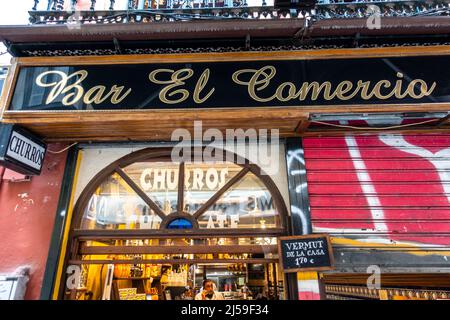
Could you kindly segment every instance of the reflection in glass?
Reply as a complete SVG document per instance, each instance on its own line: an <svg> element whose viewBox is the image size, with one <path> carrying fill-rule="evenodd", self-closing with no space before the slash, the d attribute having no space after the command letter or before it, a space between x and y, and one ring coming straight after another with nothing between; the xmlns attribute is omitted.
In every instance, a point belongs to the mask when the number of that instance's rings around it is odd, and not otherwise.
<svg viewBox="0 0 450 320"><path fill-rule="evenodd" d="M199 224L200 228L206 228L210 229L219 228L275 228L279 222L279 218L274 206L271 194L261 181L252 173L247 173L247 175L225 192L199 219Z"/></svg>
<svg viewBox="0 0 450 320"><path fill-rule="evenodd" d="M177 208L179 192L184 192L184 208L183 212L192 214L196 212L242 170L241 166L231 163L214 163L186 164L184 168L184 190L178 190L180 164L171 162L137 162L126 167L122 170L134 182L129 184L119 175L115 173L108 177L97 189L91 197L84 213L81 228L86 229L160 229L161 217L153 209L152 202L162 210L159 214L169 215L178 213ZM249 172L239 180L226 189L223 193L198 219L199 228L207 229L224 228L234 229L251 228L256 229L275 228L281 225L278 213L275 207L271 193L260 179L253 172ZM188 228L178 220L177 224L167 226L170 228ZM137 187L147 196L143 198L136 193Z"/></svg>
<svg viewBox="0 0 450 320"><path fill-rule="evenodd" d="M192 229L192 224L189 220L181 218L177 218L179 219L175 219L168 224L167 227L169 229Z"/></svg>
<svg viewBox="0 0 450 320"><path fill-rule="evenodd" d="M163 210L166 215L176 211L177 207L179 170L179 163L155 162L138 162L125 167L124 171L147 195L153 201Z"/></svg>
<svg viewBox="0 0 450 320"><path fill-rule="evenodd" d="M232 163L205 163L199 164L186 164L185 171L185 190L184 201L185 205L184 210L190 214L194 213L228 182L237 174L242 170L242 167Z"/></svg>
<svg viewBox="0 0 450 320"><path fill-rule="evenodd" d="M100 185L90 199L84 213L81 226L82 229L159 229L161 220L134 191L118 174L113 174Z"/></svg>

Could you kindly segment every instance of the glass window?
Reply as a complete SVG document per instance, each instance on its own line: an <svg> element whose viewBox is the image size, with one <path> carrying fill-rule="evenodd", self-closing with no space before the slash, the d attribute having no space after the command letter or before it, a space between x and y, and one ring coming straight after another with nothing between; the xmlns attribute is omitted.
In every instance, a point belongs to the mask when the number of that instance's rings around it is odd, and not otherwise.
<svg viewBox="0 0 450 320"><path fill-rule="evenodd" d="M282 227L281 221L271 193L259 177L250 171L246 173L242 167L233 163L198 163L183 164L184 178L183 188L179 191L180 163L157 161L143 161L134 163L122 169L121 173L113 173L102 182L91 197L85 208L81 226L82 229L159 229L164 218L170 219L170 215L187 214L193 215L198 222L198 227L204 229L226 228L230 229L257 228L261 229ZM167 228L174 229L196 228L189 219L184 219L174 216L174 220L167 224ZM183 205L178 206L178 200L183 198Z"/></svg>
<svg viewBox="0 0 450 320"><path fill-rule="evenodd" d="M218 228L275 228L279 222L277 213L275 209L272 197L270 192L264 185L253 173L249 172L244 177L225 192L199 219L199 227L211 229Z"/></svg>
<svg viewBox="0 0 450 320"><path fill-rule="evenodd" d="M179 171L180 163L154 162L137 162L126 167L123 170L133 181L137 185L143 190L150 199L154 201L163 212L167 215L177 210L178 187Z"/></svg>
<svg viewBox="0 0 450 320"><path fill-rule="evenodd" d="M133 189L116 173L106 179L97 189L90 199L84 211L81 229L159 229L162 219L151 210L141 197L139 197Z"/></svg>
<svg viewBox="0 0 450 320"><path fill-rule="evenodd" d="M194 213L199 209L218 191L235 176L242 170L242 167L232 163L204 163L202 164L186 164L185 171L185 191L184 200L185 206L184 210L192 215Z"/></svg>
<svg viewBox="0 0 450 320"><path fill-rule="evenodd" d="M169 229L192 229L192 224L189 220L181 218L177 218L179 219L175 219L168 224L167 227Z"/></svg>

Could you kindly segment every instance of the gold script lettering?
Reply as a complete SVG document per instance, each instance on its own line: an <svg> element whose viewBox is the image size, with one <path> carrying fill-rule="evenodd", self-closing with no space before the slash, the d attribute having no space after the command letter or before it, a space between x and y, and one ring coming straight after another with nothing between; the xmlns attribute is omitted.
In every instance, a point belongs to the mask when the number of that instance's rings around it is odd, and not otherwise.
<svg viewBox="0 0 450 320"><path fill-rule="evenodd" d="M190 94L188 90L180 88L186 84L186 81L194 75L194 71L189 68L184 68L176 71L171 69L159 69L152 71L149 75L149 79L152 83L167 85L159 92L159 99L163 102L169 104L174 104L182 102L188 99ZM195 103L199 104L204 102L212 95L215 90L213 87L203 98L200 97L201 91L206 87L210 74L210 69L205 69L199 78L196 84L193 95L193 99ZM170 73L170 80L162 80L157 78L160 73ZM182 95L177 99L169 99L176 95Z"/></svg>
<svg viewBox="0 0 450 320"><path fill-rule="evenodd" d="M73 73L69 76L65 73L60 71L49 71L41 73L36 79L36 85L43 87L53 87L48 96L46 100L46 104L50 104L61 94L65 94L73 89L75 91L66 95L62 100L62 104L67 106L74 104L79 101L83 94L83 89L79 84L87 77L88 73L86 70L81 70ZM44 83L42 78L52 74L61 76L61 80L58 82ZM68 81L70 78L80 76L73 84L67 86Z"/></svg>
<svg viewBox="0 0 450 320"><path fill-rule="evenodd" d="M149 75L149 80L157 84L169 84L165 87L159 92L159 97L162 102L169 104L174 104L182 102L188 98L189 92L185 89L178 89L174 91L170 92L173 89L177 87L182 86L186 83L183 81L189 78L193 75L193 69L186 68L175 71L171 69L159 69L152 71ZM156 79L157 74L166 72L171 74L170 80L160 80ZM174 100L170 100L166 97L172 97L178 94L182 96L179 98Z"/></svg>
<svg viewBox="0 0 450 320"><path fill-rule="evenodd" d="M436 81L429 87L427 83L421 79L415 79L410 81L405 89L403 85L403 74L399 72L395 75L399 78L395 82L395 86L390 80L381 80L372 85L370 81L358 80L355 86L351 81L346 80L339 82L333 91L331 82L327 81L320 83L315 81L311 82L303 82L298 89L294 83L290 82L284 82L277 86L273 95L264 97L261 96L261 91L268 88L277 72L275 66L265 66L259 69L242 69L233 73L232 78L233 82L247 87L247 92L252 99L259 102L269 102L275 99L281 102L285 102L295 99L302 101L308 99L313 101L321 98L328 101L336 98L340 100L348 100L353 98L359 94L362 99L368 100L374 97L381 100L385 100L394 96L398 99L402 99L408 96L415 99L419 99L431 95L436 86ZM420 87L420 93L416 93L415 88Z"/></svg>
<svg viewBox="0 0 450 320"><path fill-rule="evenodd" d="M85 70L80 70L68 75L61 71L49 71L41 73L36 79L36 84L41 87L52 87L52 88L46 99L46 104L52 103L60 95L64 95L61 101L63 105L67 106L75 104L82 98L84 104L99 104L105 102L112 94L111 101L112 104L117 104L124 100L131 92L131 88L122 94L125 86L120 86L114 85L105 96L106 87L101 85L95 86L84 92L84 88L80 85L88 77L88 72ZM44 82L44 78L50 75L56 75L60 77L60 81L50 82L48 83ZM68 85L68 81L74 77L78 77L74 83Z"/></svg>
<svg viewBox="0 0 450 320"><path fill-rule="evenodd" d="M427 85L423 80L419 79L414 79L416 80L411 81L408 87L408 92L410 96L416 99L419 99L426 96L430 95L434 89L436 85L436 82L433 82L433 83L429 90ZM416 94L414 90L416 86L416 84L420 84L420 93Z"/></svg>
<svg viewBox="0 0 450 320"><path fill-rule="evenodd" d="M325 83L319 84L320 83L314 81L309 84L308 82L304 82L301 88L299 96L300 96L300 100L306 100L309 90L312 88L311 100L317 100L318 97L321 91L324 90L324 94L323 95L326 101L327 100L332 100L336 94L336 92L332 94L330 94L331 88L331 83L328 81L323 82Z"/></svg>
<svg viewBox="0 0 450 320"><path fill-rule="evenodd" d="M206 85L209 79L210 73L210 71L208 67L202 74L196 84L193 97L194 101L194 102L199 104L204 102L212 95L215 90L215 88L213 88L206 94L204 98L200 98L200 94Z"/></svg>
<svg viewBox="0 0 450 320"><path fill-rule="evenodd" d="M275 67L271 66L266 66L258 70L254 69L243 69L235 72L232 76L232 80L236 83L242 85L247 85L247 90L250 97L256 101L261 102L269 102L275 98L276 94L270 97L266 98L261 98L257 96L255 90L260 91L268 87L271 79L275 76L276 72ZM253 75L249 81L244 81L239 79L240 74L253 73ZM266 70L269 70L269 73L266 73ZM290 99L284 100L286 101Z"/></svg>

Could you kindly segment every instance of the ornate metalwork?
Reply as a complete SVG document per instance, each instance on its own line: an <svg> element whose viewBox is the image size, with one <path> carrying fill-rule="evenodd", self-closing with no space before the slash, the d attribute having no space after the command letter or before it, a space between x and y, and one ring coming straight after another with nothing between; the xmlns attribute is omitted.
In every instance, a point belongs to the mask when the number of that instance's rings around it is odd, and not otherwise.
<svg viewBox="0 0 450 320"><path fill-rule="evenodd" d="M185 48L136 48L132 49L126 48L122 50L122 54L169 54L192 53L223 52L261 51L285 51L306 50L329 49L334 49L345 48L349 46L335 44L327 45L306 45L263 46L255 46L247 49L243 47L207 47ZM79 49L45 49L23 50L21 51L24 56L77 56L94 55L98 56L105 55L114 55L120 53L113 49ZM450 45L450 42L446 43L436 43L431 42L427 43L402 43L397 44L393 43L385 44L363 44L359 46L360 48L381 47L412 46L425 46L446 45Z"/></svg>
<svg viewBox="0 0 450 320"><path fill-rule="evenodd" d="M78 0L71 0L71 6L70 7L72 11L75 11L76 5Z"/></svg>
<svg viewBox="0 0 450 320"><path fill-rule="evenodd" d="M330 285L326 285L325 290L327 294L331 294L358 297L374 299L379 299L379 290L375 289L370 289L366 287L358 286L352 286Z"/></svg>
<svg viewBox="0 0 450 320"><path fill-rule="evenodd" d="M39 2L39 0L34 0L34 5L32 9L34 12L37 8L37 6Z"/></svg>
<svg viewBox="0 0 450 320"><path fill-rule="evenodd" d="M198 0L166 0L163 5L158 1L150 1L150 5L143 9L138 9L138 1L129 0L128 10L115 10L115 1L111 0L109 10L95 10L95 0L91 0L91 7L76 13L80 15L80 23L148 23L172 21L239 19L290 19L307 18L312 20L358 18L365 18L376 15L381 17L426 16L437 15L450 16L450 0L387 0L383 1L365 0L355 2L338 0L320 0L316 7L312 9L276 9L272 6L267 6L265 0L261 0L261 6L248 7L246 0L214 0L210 1ZM30 12L30 23L35 24L65 24L73 13L63 10L65 0L49 0L49 10L42 11L36 10L39 0L34 0L34 6Z"/></svg>
<svg viewBox="0 0 450 320"><path fill-rule="evenodd" d="M401 297L409 299L424 299L429 300L450 299L450 291L442 290L425 290L414 288L390 288L370 289L366 287L360 286L332 285L326 285L325 290L328 298L341 300L342 299L348 299L344 297L353 297L371 299L380 299L384 292L387 299L393 299L397 297Z"/></svg>

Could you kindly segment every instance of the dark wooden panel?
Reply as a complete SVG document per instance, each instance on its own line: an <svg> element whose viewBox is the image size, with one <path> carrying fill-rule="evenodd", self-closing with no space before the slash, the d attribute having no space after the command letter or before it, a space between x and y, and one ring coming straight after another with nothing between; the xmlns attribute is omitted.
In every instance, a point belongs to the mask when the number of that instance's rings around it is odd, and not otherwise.
<svg viewBox="0 0 450 320"><path fill-rule="evenodd" d="M151 230L151 231L143 229L139 230L83 230L75 229L73 235L81 240L115 239L144 239L167 238L195 238L218 237L226 237L233 238L249 236L255 237L256 236L263 235L266 237L277 236L286 234L284 229L280 228L256 229L240 229L230 234L230 230L226 229L201 229L193 231L188 229L183 229Z"/></svg>
<svg viewBox="0 0 450 320"><path fill-rule="evenodd" d="M223 263L233 264L236 263L249 263L260 264L274 262L278 262L278 259L219 259L221 260L213 259L154 259L136 260L129 259L131 260L69 260L69 265L94 264L183 264L206 263L213 263L211 264Z"/></svg>
<svg viewBox="0 0 450 320"><path fill-rule="evenodd" d="M310 113L392 112L418 112L447 111L450 107L449 103L421 103L397 105L355 105L313 106L309 105L284 108L275 105L264 108L245 109L245 107L233 109L209 110L198 109L192 110L177 110L109 112L30 112L18 113L4 110L2 122L9 123L18 123L43 136L49 141L87 141L96 140L100 141L123 140L168 140L172 130L179 128L192 129L194 120L202 120L204 128L217 128L221 130L228 128L253 128L257 129L278 128L282 137L294 137L300 135L341 135L349 130L325 129L312 129L307 120ZM277 52L276 56L271 52L251 52L163 55L122 55L94 57L60 57L20 58L13 64L5 84L4 94L0 103L0 109L10 105L11 89L15 84L19 70L22 66L91 64L96 65L138 63L173 63L196 62L247 61L274 60L296 60L341 59L377 57L448 55L450 51L449 46L432 46L428 47L412 47L352 49L339 49ZM428 127L415 129L409 128L386 131L384 132L450 132L448 122L438 128ZM362 130L358 133L371 132Z"/></svg>
<svg viewBox="0 0 450 320"><path fill-rule="evenodd" d="M277 108L266 110L257 108L253 110L242 109L238 110L152 111L119 112L67 113L5 113L3 122L19 123L30 130L42 136L48 141L88 141L95 140L99 141L122 140L171 140L173 130L178 129L187 129L194 138L194 121L202 121L203 130L210 128L215 128L219 130L225 135L226 129L244 129L267 130L278 129L281 135L296 135L295 130L299 122L308 115L300 109L283 109Z"/></svg>
<svg viewBox="0 0 450 320"><path fill-rule="evenodd" d="M105 246L84 246L80 248L79 253L82 254L155 254L187 254L212 253L211 246L203 245L196 245L194 246ZM277 253L277 246L271 245L262 246L252 245L237 245L233 246L229 245L222 245L218 246L215 246L213 250L214 253L270 253Z"/></svg>

